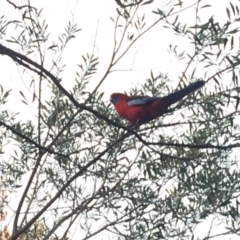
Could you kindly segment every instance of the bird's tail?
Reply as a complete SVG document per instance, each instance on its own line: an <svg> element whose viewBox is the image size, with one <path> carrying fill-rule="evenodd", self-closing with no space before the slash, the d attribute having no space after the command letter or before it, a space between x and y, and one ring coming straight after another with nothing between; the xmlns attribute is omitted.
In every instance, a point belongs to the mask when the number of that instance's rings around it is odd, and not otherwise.
<svg viewBox="0 0 240 240"><path fill-rule="evenodd" d="M189 94L195 91L201 87L205 84L205 81L202 80L200 81L193 83L186 87L171 94L165 97L162 98L166 100L170 102L172 103L170 104L172 104L180 100Z"/></svg>

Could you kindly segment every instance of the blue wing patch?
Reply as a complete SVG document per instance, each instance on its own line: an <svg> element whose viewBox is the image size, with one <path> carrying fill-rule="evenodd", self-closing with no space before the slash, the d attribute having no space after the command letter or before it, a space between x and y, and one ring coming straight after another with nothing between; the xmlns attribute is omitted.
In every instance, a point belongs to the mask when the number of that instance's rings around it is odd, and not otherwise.
<svg viewBox="0 0 240 240"><path fill-rule="evenodd" d="M127 101L128 106L140 106L150 104L159 97L136 97L137 98L133 98Z"/></svg>

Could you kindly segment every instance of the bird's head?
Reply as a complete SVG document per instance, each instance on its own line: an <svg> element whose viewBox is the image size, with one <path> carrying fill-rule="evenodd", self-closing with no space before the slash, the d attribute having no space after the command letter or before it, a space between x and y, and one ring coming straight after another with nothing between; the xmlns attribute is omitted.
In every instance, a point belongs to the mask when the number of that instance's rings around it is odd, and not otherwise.
<svg viewBox="0 0 240 240"><path fill-rule="evenodd" d="M113 104L114 106L116 104L121 100L126 98L126 95L121 93L113 93L110 98L110 100Z"/></svg>

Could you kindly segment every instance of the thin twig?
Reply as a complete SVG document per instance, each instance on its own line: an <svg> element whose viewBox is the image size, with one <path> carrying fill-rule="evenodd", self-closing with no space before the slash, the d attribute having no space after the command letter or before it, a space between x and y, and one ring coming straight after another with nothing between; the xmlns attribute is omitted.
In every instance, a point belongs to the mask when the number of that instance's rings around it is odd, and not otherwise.
<svg viewBox="0 0 240 240"><path fill-rule="evenodd" d="M15 9L19 9L19 10L23 8L31 8L35 10L38 10L36 8L28 5L17 6L16 4L9 0L6 0L7 2L13 6L14 6Z"/></svg>
<svg viewBox="0 0 240 240"><path fill-rule="evenodd" d="M43 146L34 141L21 133L16 130L12 127L1 121L0 122L0 126L3 126L9 130L16 135L23 139L27 142L33 145L41 150L45 153L46 152L51 153L49 154L53 154L63 157L67 158L70 156L56 152L49 148Z"/></svg>
<svg viewBox="0 0 240 240"><path fill-rule="evenodd" d="M128 132L124 134L118 139L109 146L104 150L96 157L91 161L88 163L83 167L67 181L52 199L35 215L28 223L13 236L12 236L10 240L15 240L29 228L37 220L61 195L72 182L80 176L91 166L95 163L106 153L112 148L120 142L122 141L129 136L129 133Z"/></svg>

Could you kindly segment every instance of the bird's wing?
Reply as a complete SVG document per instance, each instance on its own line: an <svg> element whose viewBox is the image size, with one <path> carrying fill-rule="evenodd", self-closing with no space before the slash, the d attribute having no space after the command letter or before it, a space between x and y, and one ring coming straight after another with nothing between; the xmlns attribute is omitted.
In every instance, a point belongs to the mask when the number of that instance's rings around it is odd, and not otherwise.
<svg viewBox="0 0 240 240"><path fill-rule="evenodd" d="M143 97L139 96L135 96L137 97L130 97L127 101L128 106L141 106L150 104L159 97L155 97L141 96Z"/></svg>

